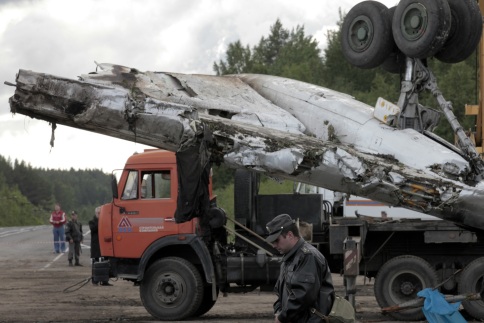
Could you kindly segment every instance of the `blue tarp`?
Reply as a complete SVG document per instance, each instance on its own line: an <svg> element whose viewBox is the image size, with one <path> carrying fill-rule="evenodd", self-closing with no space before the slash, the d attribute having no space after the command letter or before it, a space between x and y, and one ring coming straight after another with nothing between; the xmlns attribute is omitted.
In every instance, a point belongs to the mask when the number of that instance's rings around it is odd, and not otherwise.
<svg viewBox="0 0 484 323"><path fill-rule="evenodd" d="M422 309L425 316L429 323L465 323L467 322L458 311L461 302L450 304L445 300L444 295L437 291L430 288L427 288L417 293L418 297L424 297L425 299L423 309Z"/></svg>

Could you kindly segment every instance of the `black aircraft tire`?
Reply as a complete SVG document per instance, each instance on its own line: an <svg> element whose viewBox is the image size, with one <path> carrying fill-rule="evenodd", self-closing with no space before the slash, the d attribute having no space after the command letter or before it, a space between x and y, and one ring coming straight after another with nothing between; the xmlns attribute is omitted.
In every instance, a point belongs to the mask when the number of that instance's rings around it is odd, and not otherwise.
<svg viewBox="0 0 484 323"><path fill-rule="evenodd" d="M374 289L375 297L379 305L383 308L403 303L417 298L417 293L426 288L436 286L438 281L437 273L428 262L421 258L410 255L404 255L392 259L386 262L380 269L375 279ZM389 315L398 320L407 321L423 320L425 318L421 308L417 308L398 312L389 313Z"/></svg>
<svg viewBox="0 0 484 323"><path fill-rule="evenodd" d="M397 7L393 17L392 26L393 37L399 49L408 57L423 59L434 55L441 49L447 39L450 30L451 22L451 16L450 7L447 0L401 0Z"/></svg>
<svg viewBox="0 0 484 323"><path fill-rule="evenodd" d="M154 263L148 268L140 285L140 296L143 304L146 309L151 315L160 320L167 321L176 321L185 319L194 315L201 305L204 293L204 286L201 275L194 265L184 259L176 257L167 257L159 260Z"/></svg>
<svg viewBox="0 0 484 323"><path fill-rule="evenodd" d="M406 57L397 47L394 52L391 52L386 60L382 63L381 68L387 72L394 74L401 74L405 72L406 61Z"/></svg>
<svg viewBox="0 0 484 323"><path fill-rule="evenodd" d="M479 293L483 287L484 273L484 257L476 259L466 266L460 275L460 280L458 289L458 293L460 294ZM467 313L473 317L478 320L484 319L484 303L483 299L478 301L463 301L462 304Z"/></svg>
<svg viewBox="0 0 484 323"><path fill-rule="evenodd" d="M474 0L447 0L449 4L451 12L451 27L448 39L447 40L440 51L434 56L439 60L446 63L457 63L464 60L474 52L480 40L482 32L482 26L483 22L478 3Z"/></svg>
<svg viewBox="0 0 484 323"><path fill-rule="evenodd" d="M390 53L383 63L381 64L381 68L386 71L390 73L396 74L400 74L405 71L406 61L406 56L400 51L392 37L391 41L392 45L392 49ZM396 7L395 6L388 9L387 13L389 21L392 21Z"/></svg>
<svg viewBox="0 0 484 323"><path fill-rule="evenodd" d="M379 66L388 56L392 49L392 44L391 21L387 14L388 10L386 6L376 1L363 1L354 6L348 13L345 18L342 26L341 39L342 52L347 61L354 66L367 69Z"/></svg>

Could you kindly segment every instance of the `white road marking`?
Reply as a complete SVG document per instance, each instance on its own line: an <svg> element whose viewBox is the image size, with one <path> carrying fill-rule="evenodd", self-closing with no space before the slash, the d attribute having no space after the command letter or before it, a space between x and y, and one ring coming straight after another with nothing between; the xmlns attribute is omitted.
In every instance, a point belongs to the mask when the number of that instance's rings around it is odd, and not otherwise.
<svg viewBox="0 0 484 323"><path fill-rule="evenodd" d="M22 228L17 228L12 230L1 232L0 233L0 238L9 236L21 233L38 230L39 229L41 229L41 227L26 227Z"/></svg>
<svg viewBox="0 0 484 323"><path fill-rule="evenodd" d="M61 258L64 254L65 253L61 253L55 257L51 262L47 263L44 267L40 269L41 271L46 269L51 266L54 262ZM68 248L66 251L67 254L68 250Z"/></svg>

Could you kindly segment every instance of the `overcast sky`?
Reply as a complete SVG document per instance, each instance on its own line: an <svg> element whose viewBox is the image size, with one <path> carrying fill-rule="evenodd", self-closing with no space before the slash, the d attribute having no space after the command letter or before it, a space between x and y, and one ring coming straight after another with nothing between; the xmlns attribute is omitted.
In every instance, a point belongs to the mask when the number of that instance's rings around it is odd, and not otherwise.
<svg viewBox="0 0 484 323"><path fill-rule="evenodd" d="M4 81L15 83L15 76L19 69L24 69L76 79L78 75L96 70L94 62L120 64L142 70L213 74L212 63L223 58L229 43L239 40L245 45L255 46L261 37L268 35L270 26L279 18L285 28L291 29L299 25L304 25L306 34L314 36L323 49L326 43L325 34L328 29L336 29L340 9L347 13L359 0L148 0L127 1L123 0L80 0L10 1L0 0L0 155L8 158L22 160L36 167L71 169L101 169L106 172L122 167L128 156L149 147L60 125L56 128L54 148L50 149L51 128L47 122L11 114L8 100L14 93L15 88L3 84ZM398 0L382 0L389 7L396 4Z"/></svg>

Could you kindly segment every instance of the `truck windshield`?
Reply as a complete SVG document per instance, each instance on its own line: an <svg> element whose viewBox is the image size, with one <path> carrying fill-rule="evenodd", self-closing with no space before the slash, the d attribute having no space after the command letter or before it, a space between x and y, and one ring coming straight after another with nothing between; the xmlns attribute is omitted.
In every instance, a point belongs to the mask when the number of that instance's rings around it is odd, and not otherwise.
<svg viewBox="0 0 484 323"><path fill-rule="evenodd" d="M138 177L138 172L134 170L130 170L128 175L124 189L122 197L123 200L134 199L138 198L137 197Z"/></svg>

